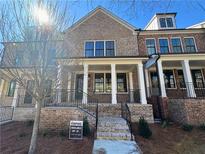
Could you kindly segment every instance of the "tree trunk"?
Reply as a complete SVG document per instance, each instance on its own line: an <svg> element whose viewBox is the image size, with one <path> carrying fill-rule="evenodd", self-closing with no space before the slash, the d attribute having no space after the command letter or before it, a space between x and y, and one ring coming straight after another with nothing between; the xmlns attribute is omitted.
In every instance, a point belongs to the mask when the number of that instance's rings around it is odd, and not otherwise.
<svg viewBox="0 0 205 154"><path fill-rule="evenodd" d="M37 137L39 128L40 116L41 109L41 105L43 101L43 100L39 103L40 102L35 103L37 104L37 107L35 117L33 128L31 140L28 154L35 154L36 150L37 141Z"/></svg>

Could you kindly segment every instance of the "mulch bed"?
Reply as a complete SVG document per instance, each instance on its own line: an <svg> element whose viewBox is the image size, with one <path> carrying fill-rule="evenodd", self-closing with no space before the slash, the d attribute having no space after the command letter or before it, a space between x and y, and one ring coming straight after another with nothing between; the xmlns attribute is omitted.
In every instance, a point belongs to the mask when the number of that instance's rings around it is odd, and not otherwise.
<svg viewBox="0 0 205 154"><path fill-rule="evenodd" d="M180 125L174 124L165 128L162 128L160 124L151 124L150 127L152 131L152 135L150 139L146 139L138 135L137 124L135 124L137 123L133 124L133 131L135 135L135 139L141 149L143 153L144 154L205 154L205 131L197 128L195 128L190 132L183 131Z"/></svg>
<svg viewBox="0 0 205 154"><path fill-rule="evenodd" d="M85 136L83 140L68 140L68 137L64 136L60 136L59 134L52 134L44 136L41 133L38 138L38 142L37 153L40 154L91 154L92 152L93 145L94 141L94 139L93 135L86 137ZM3 154L27 154L28 152L31 137L32 129L32 125L31 125L27 122L14 122L0 126L0 153Z"/></svg>

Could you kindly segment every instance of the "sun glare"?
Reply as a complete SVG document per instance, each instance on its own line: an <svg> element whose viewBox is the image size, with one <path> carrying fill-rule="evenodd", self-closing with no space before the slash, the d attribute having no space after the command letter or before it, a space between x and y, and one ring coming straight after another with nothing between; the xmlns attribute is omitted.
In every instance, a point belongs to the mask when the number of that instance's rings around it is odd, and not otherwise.
<svg viewBox="0 0 205 154"><path fill-rule="evenodd" d="M50 21L49 16L49 15L46 9L37 7L34 7L34 9L33 13L35 18L39 23L39 24L43 25L41 24L49 24Z"/></svg>

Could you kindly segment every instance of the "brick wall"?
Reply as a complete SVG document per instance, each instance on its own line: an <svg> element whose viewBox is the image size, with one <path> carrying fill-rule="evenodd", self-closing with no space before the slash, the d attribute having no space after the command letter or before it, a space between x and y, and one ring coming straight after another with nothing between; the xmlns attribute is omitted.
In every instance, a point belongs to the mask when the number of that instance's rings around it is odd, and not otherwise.
<svg viewBox="0 0 205 154"><path fill-rule="evenodd" d="M170 119L176 122L181 123L186 123L190 124L197 125L204 123L205 123L205 99L202 100L198 99L169 99L168 101L168 105L169 115Z"/></svg>
<svg viewBox="0 0 205 154"><path fill-rule="evenodd" d="M81 112L76 108L42 108L41 112L40 121L40 130L46 129L47 130L64 130L68 129L68 127L71 119L72 120L83 120L83 113Z"/></svg>
<svg viewBox="0 0 205 154"><path fill-rule="evenodd" d="M144 105L140 104L136 104L132 103L134 104L128 104L128 106L130 110L131 114L131 118L132 122L138 122L140 118L140 117L144 117L144 119L148 121L150 123L154 123L153 112L152 105L148 104Z"/></svg>
<svg viewBox="0 0 205 154"><path fill-rule="evenodd" d="M159 51L160 51L159 42L158 43L158 38L168 38L170 43L169 43L170 45L170 49L172 53L171 41L171 37L181 37L182 42L183 46L184 51L185 50L184 41L184 37L194 37L196 42L197 48L199 52L205 52L205 45L203 40L205 40L205 33L176 33L170 32L170 34L166 34L168 33L168 31L164 34L152 34L140 35L138 40L139 46L139 51L140 55L144 55L148 54L145 52L147 51L145 41L146 38L155 38L156 42L156 50Z"/></svg>

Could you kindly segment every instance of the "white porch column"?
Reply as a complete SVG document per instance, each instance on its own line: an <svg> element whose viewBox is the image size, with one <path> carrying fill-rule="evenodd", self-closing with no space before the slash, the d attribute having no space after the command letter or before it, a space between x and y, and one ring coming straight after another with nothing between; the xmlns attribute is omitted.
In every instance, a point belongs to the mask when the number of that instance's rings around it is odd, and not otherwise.
<svg viewBox="0 0 205 154"><path fill-rule="evenodd" d="M1 80L0 87L0 98L1 98L3 94L3 90L5 81L4 79L0 79Z"/></svg>
<svg viewBox="0 0 205 154"><path fill-rule="evenodd" d="M129 72L129 80L130 94L130 101L133 102L134 102L134 97L133 94L134 96L133 82L133 73L131 72Z"/></svg>
<svg viewBox="0 0 205 154"><path fill-rule="evenodd" d="M141 104L147 104L146 95L145 84L144 77L143 64L141 63L137 65L138 71L138 81L140 93L140 100Z"/></svg>
<svg viewBox="0 0 205 154"><path fill-rule="evenodd" d="M188 97L196 97L196 95L192 79L190 68L189 64L189 60L183 60L182 62L181 60L183 71L184 77L186 86L187 92Z"/></svg>
<svg viewBox="0 0 205 154"><path fill-rule="evenodd" d="M71 79L72 73L70 72L68 72L68 88L67 86L68 92L68 99L67 97L68 102L70 102L72 94L73 90L72 92L71 85Z"/></svg>
<svg viewBox="0 0 205 154"><path fill-rule="evenodd" d="M150 95L150 91L149 80L149 76L148 69L145 69L145 75L146 89L147 94L148 98Z"/></svg>
<svg viewBox="0 0 205 154"><path fill-rule="evenodd" d="M61 103L62 88L62 66L60 65L58 65L58 69L57 72L58 70L57 75L57 81L55 82L57 82L56 86L57 94L57 103Z"/></svg>
<svg viewBox="0 0 205 154"><path fill-rule="evenodd" d="M19 85L17 83L16 85L14 93L14 96L12 102L12 107L16 107L17 106L18 98L18 93Z"/></svg>
<svg viewBox="0 0 205 154"><path fill-rule="evenodd" d="M83 104L87 104L87 100L88 88L88 64L84 64L84 71L83 86L83 98L82 102Z"/></svg>
<svg viewBox="0 0 205 154"><path fill-rule="evenodd" d="M157 65L158 71L159 81L161 93L161 97L167 97L166 92L165 84L164 79L164 77L162 65L162 61L160 59L157 61Z"/></svg>
<svg viewBox="0 0 205 154"><path fill-rule="evenodd" d="M117 104L117 88L116 73L116 64L111 64L111 75L112 89L112 104Z"/></svg>

